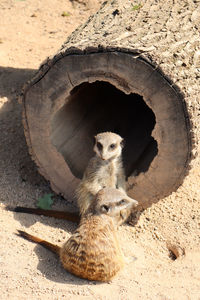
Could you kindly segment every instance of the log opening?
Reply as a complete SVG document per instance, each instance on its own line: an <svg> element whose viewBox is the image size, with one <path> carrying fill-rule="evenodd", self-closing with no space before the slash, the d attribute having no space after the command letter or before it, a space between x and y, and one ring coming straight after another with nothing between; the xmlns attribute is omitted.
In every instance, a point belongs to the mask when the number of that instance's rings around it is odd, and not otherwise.
<svg viewBox="0 0 200 300"><path fill-rule="evenodd" d="M70 169L74 176L81 178L89 160L93 154L93 136L100 132L109 131L120 134L124 138L125 144L123 154L123 158L127 177L132 174L137 175L141 172L146 172L148 169L152 160L157 153L157 143L151 135L153 129L155 125L155 116L152 110L145 103L142 96L135 94L126 94L107 82L101 81L97 81L93 83L83 83L72 90L66 102L63 106L55 115L52 121L52 127L51 139L52 143L63 156Z"/></svg>

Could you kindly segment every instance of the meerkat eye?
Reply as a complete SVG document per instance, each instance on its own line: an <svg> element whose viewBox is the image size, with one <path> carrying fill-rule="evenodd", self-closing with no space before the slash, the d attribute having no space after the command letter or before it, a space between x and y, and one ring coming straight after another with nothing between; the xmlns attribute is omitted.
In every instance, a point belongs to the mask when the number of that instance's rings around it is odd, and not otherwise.
<svg viewBox="0 0 200 300"><path fill-rule="evenodd" d="M112 150L114 150L116 148L116 144L112 143L114 144L112 144L108 147Z"/></svg>
<svg viewBox="0 0 200 300"><path fill-rule="evenodd" d="M106 205L102 205L101 207L101 211L105 213L107 213L109 210L110 209L109 206Z"/></svg>
<svg viewBox="0 0 200 300"><path fill-rule="evenodd" d="M121 148L124 148L124 145L125 143L123 139L120 143Z"/></svg>
<svg viewBox="0 0 200 300"><path fill-rule="evenodd" d="M119 207L121 205L123 205L127 202L125 201L127 200L123 199L118 202Z"/></svg>
<svg viewBox="0 0 200 300"><path fill-rule="evenodd" d="M101 143L99 142L97 142L96 145L99 151L100 150L101 151L103 147Z"/></svg>

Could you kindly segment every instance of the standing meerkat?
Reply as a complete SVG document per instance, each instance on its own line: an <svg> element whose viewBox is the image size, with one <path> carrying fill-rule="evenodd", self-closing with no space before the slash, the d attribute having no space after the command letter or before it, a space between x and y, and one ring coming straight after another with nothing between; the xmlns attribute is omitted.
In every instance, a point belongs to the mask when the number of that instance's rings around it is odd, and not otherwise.
<svg viewBox="0 0 200 300"><path fill-rule="evenodd" d="M95 153L95 156L91 158L85 171L82 179L76 191L77 200L81 215L86 211L90 204L93 198L98 192L100 190L105 187L111 187L116 188L120 190L126 191L126 186L125 175L122 160L122 155L123 141L122 137L117 134L110 132L103 132L105 133L100 133L95 136L95 144L93 149Z"/></svg>
<svg viewBox="0 0 200 300"><path fill-rule="evenodd" d="M104 281L109 281L121 270L125 263L125 259L117 237L116 227L124 222L132 208L137 205L136 201L129 197L122 191L112 188L106 188L99 191L82 216L80 224L76 230L62 247L55 245L25 232L19 230L18 234L24 238L39 244L55 253L59 255L61 261L64 268L71 273L79 277L91 280Z"/></svg>

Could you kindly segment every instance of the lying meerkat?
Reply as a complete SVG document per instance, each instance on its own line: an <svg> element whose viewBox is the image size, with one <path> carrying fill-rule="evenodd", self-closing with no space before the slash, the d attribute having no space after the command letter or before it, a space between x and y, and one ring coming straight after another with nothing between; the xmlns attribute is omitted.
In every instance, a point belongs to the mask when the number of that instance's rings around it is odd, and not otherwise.
<svg viewBox="0 0 200 300"><path fill-rule="evenodd" d="M62 247L55 245L25 232L19 230L18 234L26 239L37 243L59 255L61 261L64 268L71 273L79 277L91 280L104 281L109 281L121 270L124 265L125 261L117 236L116 227L125 221L131 211L132 208L137 205L136 201L129 197L122 191L112 188L104 188L99 191L82 215L80 224L76 230Z"/></svg>

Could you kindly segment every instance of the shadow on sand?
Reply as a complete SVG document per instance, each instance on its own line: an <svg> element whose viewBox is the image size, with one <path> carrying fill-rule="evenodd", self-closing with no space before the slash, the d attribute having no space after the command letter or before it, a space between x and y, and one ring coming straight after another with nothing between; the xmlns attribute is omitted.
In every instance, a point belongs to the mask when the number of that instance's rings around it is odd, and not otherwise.
<svg viewBox="0 0 200 300"><path fill-rule="evenodd" d="M36 70L28 69L23 69L0 67L0 175L0 202L6 206L15 207L16 205L34 207L38 197L39 196L46 193L53 193L50 188L49 184L38 172L35 163L31 160L25 138L23 128L21 117L21 106L16 99L19 94L24 83L34 76ZM36 253L39 259L39 263L38 268L45 276L51 280L65 283L70 281L79 284L84 282L76 278L66 272L59 263L59 258L55 258L55 263L56 267L51 265L51 259L54 255L44 249L40 246L36 246ZM62 229L70 232L74 230L77 226L67 222L51 218L36 216L31 216L26 214L14 213L13 217L23 226L27 228L36 222L40 222L52 227ZM66 202L59 196L54 195L55 201L57 206L56 209L66 209Z"/></svg>

